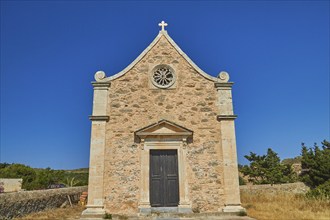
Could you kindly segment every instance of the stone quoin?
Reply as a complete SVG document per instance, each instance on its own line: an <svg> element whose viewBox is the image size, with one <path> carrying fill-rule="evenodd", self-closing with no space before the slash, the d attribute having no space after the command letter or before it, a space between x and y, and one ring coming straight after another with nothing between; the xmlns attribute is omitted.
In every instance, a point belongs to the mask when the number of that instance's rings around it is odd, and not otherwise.
<svg viewBox="0 0 330 220"><path fill-rule="evenodd" d="M167 24L163 21L158 25L162 28L151 44L128 66L120 72L107 77L103 71L96 72L93 84L94 89L91 133L88 199L87 209L82 213L82 217L100 215L107 213L122 215L137 215L166 210L181 213L239 212L245 209L241 208L239 189L235 131L232 98L232 83L227 72L220 72L217 78L202 71L179 47L168 34L165 28Z"/></svg>

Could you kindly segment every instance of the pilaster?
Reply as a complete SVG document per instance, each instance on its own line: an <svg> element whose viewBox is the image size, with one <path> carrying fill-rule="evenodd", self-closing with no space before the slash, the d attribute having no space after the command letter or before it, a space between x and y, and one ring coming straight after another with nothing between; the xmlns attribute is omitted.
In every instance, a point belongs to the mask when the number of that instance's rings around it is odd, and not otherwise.
<svg viewBox="0 0 330 220"><path fill-rule="evenodd" d="M104 209L104 190L103 186L104 182L104 154L106 142L106 124L109 119L109 116L107 116L108 94L110 83L93 82L92 84L94 88L93 107L93 114L89 117L92 122L91 131L90 154L89 176L88 195L88 200L87 209L83 211L82 218L85 218L89 216L103 216L105 212Z"/></svg>
<svg viewBox="0 0 330 220"><path fill-rule="evenodd" d="M241 207L239 187L238 173L237 154L236 147L235 126L234 121L237 116L233 113L232 94L232 87L233 83L227 82L229 78L228 73L222 72L225 82L215 83L218 95L218 107L219 107L217 119L220 123L221 139L221 145L223 165L223 178L225 201L225 207L221 210L224 212L237 212L245 210Z"/></svg>
<svg viewBox="0 0 330 220"><path fill-rule="evenodd" d="M178 212L183 213L190 213L192 212L191 201L190 201L188 193L189 193L188 186L186 165L187 161L186 162L187 148L187 138L183 136L182 140L182 144L181 142L180 147L178 150L179 176L179 180L180 188L179 186L180 199L178 207Z"/></svg>
<svg viewBox="0 0 330 220"><path fill-rule="evenodd" d="M145 141L142 137L141 142L141 148L142 148L140 153L141 157L141 166L140 193L139 212L142 213L150 213L151 211L150 201L149 196L149 177L150 151L149 149L145 147Z"/></svg>

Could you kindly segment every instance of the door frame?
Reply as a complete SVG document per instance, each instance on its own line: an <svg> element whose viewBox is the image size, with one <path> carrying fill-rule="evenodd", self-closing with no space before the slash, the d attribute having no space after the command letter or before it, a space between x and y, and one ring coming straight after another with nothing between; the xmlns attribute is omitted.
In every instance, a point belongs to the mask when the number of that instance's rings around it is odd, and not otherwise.
<svg viewBox="0 0 330 220"><path fill-rule="evenodd" d="M175 137L168 138L162 137L164 138L151 138L141 139L142 149L140 154L141 164L140 196L139 209L140 213L147 213L151 212L150 197L150 150L177 150L178 162L179 189L179 203L177 212L191 212L191 203L189 199L188 192L188 185L186 177L186 147L187 143L186 141L186 137L182 137L174 138Z"/></svg>

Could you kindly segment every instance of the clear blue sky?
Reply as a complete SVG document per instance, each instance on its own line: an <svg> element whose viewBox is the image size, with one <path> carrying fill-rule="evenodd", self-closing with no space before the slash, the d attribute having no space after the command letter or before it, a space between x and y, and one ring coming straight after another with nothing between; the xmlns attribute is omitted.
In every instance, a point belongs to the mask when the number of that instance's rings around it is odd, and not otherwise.
<svg viewBox="0 0 330 220"><path fill-rule="evenodd" d="M103 70L109 75L119 72L134 60L151 42L159 32L158 22L164 20L169 24L167 28L169 34L189 57L204 71L214 76L223 70L228 71L234 84L233 91L235 113L239 116L236 122L236 129L239 163L248 163L243 157L251 151L263 155L269 146L278 153L282 159L299 155L301 142L311 145L329 138L329 1L260 1L160 2L58 1L1 1L1 137L0 162L21 163L36 167L50 167L56 169L64 169L88 167L89 158L90 122L88 118L92 109L92 87L90 83L96 70Z"/></svg>

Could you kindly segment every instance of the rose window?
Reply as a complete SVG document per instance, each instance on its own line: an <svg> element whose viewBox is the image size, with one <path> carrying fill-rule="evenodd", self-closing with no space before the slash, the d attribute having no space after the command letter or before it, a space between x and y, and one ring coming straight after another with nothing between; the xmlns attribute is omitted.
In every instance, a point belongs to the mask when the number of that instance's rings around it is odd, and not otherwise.
<svg viewBox="0 0 330 220"><path fill-rule="evenodd" d="M152 81L155 86L162 88L167 88L171 86L175 81L175 76L174 71L170 67L162 65L155 68L152 75Z"/></svg>

